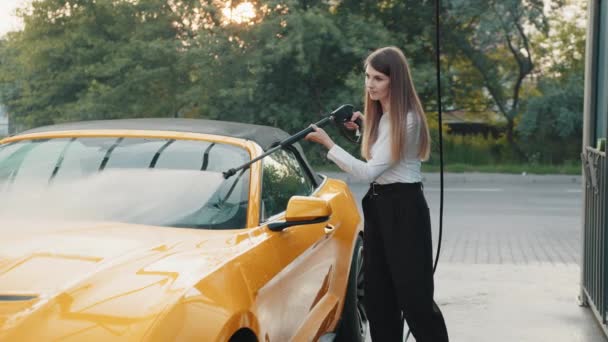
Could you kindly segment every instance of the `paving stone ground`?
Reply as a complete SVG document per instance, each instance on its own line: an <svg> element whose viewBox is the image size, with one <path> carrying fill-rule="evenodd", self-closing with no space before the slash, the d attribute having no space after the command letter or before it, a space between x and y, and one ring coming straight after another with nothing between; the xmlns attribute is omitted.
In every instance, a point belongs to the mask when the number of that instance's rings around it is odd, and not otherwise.
<svg viewBox="0 0 608 342"><path fill-rule="evenodd" d="M580 275L582 188L580 176L534 176L487 174L452 174L445 177L444 207L444 229L439 267L436 276L436 300L446 317L451 341L461 342L526 342L531 341L596 342L608 341L589 308L579 306L577 299L580 289ZM425 193L431 209L435 250L438 242L439 178L437 174L425 175ZM346 180L359 202L367 190L367 185L349 181L346 174L329 172L329 176Z"/></svg>

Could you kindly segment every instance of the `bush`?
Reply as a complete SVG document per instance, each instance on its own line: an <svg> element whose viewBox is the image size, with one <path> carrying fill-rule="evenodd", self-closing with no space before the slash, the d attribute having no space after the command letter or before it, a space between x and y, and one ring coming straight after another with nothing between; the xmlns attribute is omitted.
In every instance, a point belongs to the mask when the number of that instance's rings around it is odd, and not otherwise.
<svg viewBox="0 0 608 342"><path fill-rule="evenodd" d="M454 163L474 165L487 165L505 163L513 163L515 160L504 137L497 139L480 135L463 136L457 135L447 135L443 135L444 163ZM429 164L434 165L439 165L439 141L433 142L431 158L429 160Z"/></svg>

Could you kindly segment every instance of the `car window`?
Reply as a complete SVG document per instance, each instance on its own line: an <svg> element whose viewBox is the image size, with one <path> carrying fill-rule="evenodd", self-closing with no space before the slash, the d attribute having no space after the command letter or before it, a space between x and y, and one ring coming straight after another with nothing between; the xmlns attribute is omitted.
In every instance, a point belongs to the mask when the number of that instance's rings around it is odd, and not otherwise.
<svg viewBox="0 0 608 342"><path fill-rule="evenodd" d="M272 216L285 211L289 200L292 196L296 195L309 196L314 190L314 186L293 153L287 150L280 150L267 157L263 160L262 200L261 217L262 222Z"/></svg>
<svg viewBox="0 0 608 342"><path fill-rule="evenodd" d="M135 179L138 188L126 195L133 197L127 200L115 201L131 208L113 208L101 207L96 211L127 212L132 208L152 202L159 207L173 208L179 206L180 201L202 199L193 210L167 214L162 223L152 222L142 215L130 215L127 222L170 226L217 229L245 227L248 206L250 173L248 169L226 180L221 177L221 172L240 165L250 160L249 153L242 148L226 144L201 141L112 137L96 138L77 138L26 140L0 146L0 199L7 201L13 196L18 196L70 184L79 184L93 193L81 194L84 202L94 203L108 196L121 187L131 189ZM202 189L209 190L210 194L196 197L201 190L200 186L189 189L183 185L189 181L198 185L212 179L217 183ZM154 199L143 197L154 189L164 188L173 195ZM85 183L104 173L110 173L113 178L104 177L103 181L107 188L102 187L99 179L94 183ZM78 196L79 188L71 187L68 191L75 191L74 197ZM115 205L110 197L103 205ZM72 211L77 211L79 203L70 203L75 206ZM176 188L183 189L183 193L176 193ZM172 175L182 178L173 180ZM134 179L135 173L142 176ZM109 219L118 219L110 215ZM156 212L154 217L160 217Z"/></svg>

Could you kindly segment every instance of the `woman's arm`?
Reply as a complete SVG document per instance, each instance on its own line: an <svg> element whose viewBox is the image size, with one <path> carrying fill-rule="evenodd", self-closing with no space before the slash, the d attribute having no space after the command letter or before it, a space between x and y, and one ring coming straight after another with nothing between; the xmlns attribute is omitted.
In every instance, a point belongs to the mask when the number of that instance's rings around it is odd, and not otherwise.
<svg viewBox="0 0 608 342"><path fill-rule="evenodd" d="M369 161L365 162L354 157L339 146L334 143L333 141L323 129L313 125L314 132L309 133L305 138L305 140L316 142L324 146L329 150L327 156L331 160L344 171L351 175L356 180L371 183L392 165L390 140L387 134L380 135L374 145L374 155ZM358 115L362 117L361 113L357 112ZM357 116L353 115L353 121ZM353 122L354 128L357 127Z"/></svg>
<svg viewBox="0 0 608 342"><path fill-rule="evenodd" d="M333 146L328 152L327 157L331 160L343 170L352 176L356 180L368 183L372 182L388 169L392 166L391 157L391 152L387 137L383 139L380 136L376 144L377 151L372 158L365 162L354 157L339 146L335 144Z"/></svg>

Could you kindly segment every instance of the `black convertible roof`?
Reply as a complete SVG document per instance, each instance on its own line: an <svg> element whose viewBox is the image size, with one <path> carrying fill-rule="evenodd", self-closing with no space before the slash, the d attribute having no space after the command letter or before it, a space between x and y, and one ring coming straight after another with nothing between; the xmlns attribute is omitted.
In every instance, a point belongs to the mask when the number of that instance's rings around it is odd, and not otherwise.
<svg viewBox="0 0 608 342"><path fill-rule="evenodd" d="M265 150L269 148L273 143L286 139L289 135L281 129L267 126L225 121L198 119L168 118L143 118L141 119L125 119L90 121L83 121L45 126L25 131L18 135L33 133L80 130L149 130L186 132L219 135L251 140L257 143Z"/></svg>

